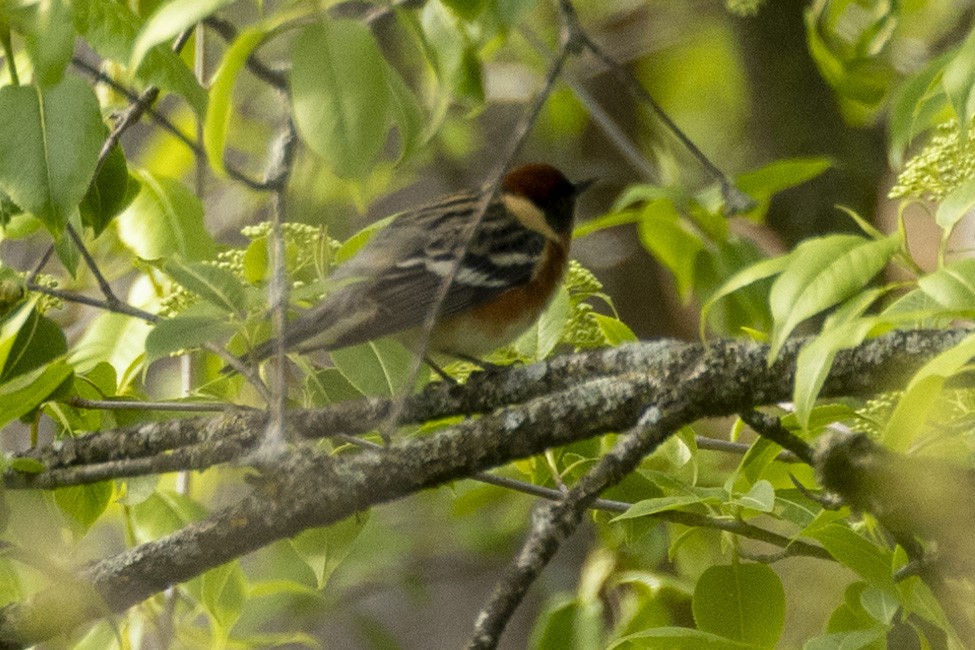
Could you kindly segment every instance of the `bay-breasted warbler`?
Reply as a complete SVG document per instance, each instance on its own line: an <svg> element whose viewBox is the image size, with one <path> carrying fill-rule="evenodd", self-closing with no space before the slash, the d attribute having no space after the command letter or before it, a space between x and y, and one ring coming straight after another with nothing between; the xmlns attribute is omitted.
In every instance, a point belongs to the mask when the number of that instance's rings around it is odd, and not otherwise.
<svg viewBox="0 0 975 650"><path fill-rule="evenodd" d="M455 262L485 192L464 192L444 197L422 207L399 214L346 263L338 267L330 277L340 286L318 304L287 324L283 339L287 350L335 349L395 334L409 346L417 342L444 283L449 281L429 341L428 352L464 357L478 357L511 342L535 322L555 294L567 268L576 198L592 181L573 184L558 169L546 164L525 164L508 172L468 243L459 266ZM255 347L246 357L256 362L271 355L273 347L269 340Z"/></svg>

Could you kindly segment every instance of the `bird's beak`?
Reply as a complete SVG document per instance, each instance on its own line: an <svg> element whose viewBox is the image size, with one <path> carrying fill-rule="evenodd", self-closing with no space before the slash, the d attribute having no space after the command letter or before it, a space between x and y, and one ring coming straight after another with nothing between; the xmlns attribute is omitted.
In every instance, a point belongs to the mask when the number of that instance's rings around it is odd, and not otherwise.
<svg viewBox="0 0 975 650"><path fill-rule="evenodd" d="M597 182L598 178L590 178L582 181L577 182L573 184L574 188L574 196L578 196L588 189Z"/></svg>

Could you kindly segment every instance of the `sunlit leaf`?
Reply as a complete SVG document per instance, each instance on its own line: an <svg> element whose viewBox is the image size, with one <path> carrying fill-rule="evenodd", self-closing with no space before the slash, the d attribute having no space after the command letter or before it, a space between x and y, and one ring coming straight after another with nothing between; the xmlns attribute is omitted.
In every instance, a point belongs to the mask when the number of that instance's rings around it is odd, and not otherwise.
<svg viewBox="0 0 975 650"><path fill-rule="evenodd" d="M944 231L944 237L948 236L956 224L975 207L975 179L969 179L961 184L949 193L941 202L938 207L935 218L936 222Z"/></svg>
<svg viewBox="0 0 975 650"><path fill-rule="evenodd" d="M790 263L773 284L770 300L774 323L770 348L770 359L775 359L788 337L799 323L816 314L839 303L864 288L886 265L890 259L900 249L900 239L896 236L877 241L849 235L833 235L801 243L789 257Z"/></svg>
<svg viewBox="0 0 975 650"><path fill-rule="evenodd" d="M63 361L57 361L51 364L38 368L34 371L19 376L10 381L0 384L0 427L31 412L45 401L57 390L69 380L73 374L73 368Z"/></svg>
<svg viewBox="0 0 975 650"><path fill-rule="evenodd" d="M120 239L140 258L148 260L164 259L177 255L188 261L213 258L216 246L204 223L203 207L198 197L176 180L158 176L142 171L136 174L142 185L140 191L135 199L117 219Z"/></svg>
<svg viewBox="0 0 975 650"><path fill-rule="evenodd" d="M112 481L104 481L96 483L60 488L54 492L55 501L61 509L77 527L78 531L83 535L99 519L109 505L114 490Z"/></svg>
<svg viewBox="0 0 975 650"><path fill-rule="evenodd" d="M905 451L922 430L947 379L968 366L975 355L975 335L969 335L954 346L942 352L926 363L914 376L901 396L887 425L884 435L884 443L893 451Z"/></svg>

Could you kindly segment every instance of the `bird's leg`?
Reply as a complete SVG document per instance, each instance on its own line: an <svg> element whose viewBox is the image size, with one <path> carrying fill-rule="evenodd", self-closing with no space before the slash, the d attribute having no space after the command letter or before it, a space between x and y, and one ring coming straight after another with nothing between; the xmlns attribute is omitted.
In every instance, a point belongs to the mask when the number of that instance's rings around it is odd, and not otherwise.
<svg viewBox="0 0 975 650"><path fill-rule="evenodd" d="M430 368L446 382L453 385L459 385L459 382L455 378L448 374L445 370L432 360L430 356L425 356L424 361Z"/></svg>
<svg viewBox="0 0 975 650"><path fill-rule="evenodd" d="M461 360L472 364L480 368L486 372L500 372L507 368L508 366L493 363L468 355L460 353L457 353L452 356L455 356Z"/></svg>

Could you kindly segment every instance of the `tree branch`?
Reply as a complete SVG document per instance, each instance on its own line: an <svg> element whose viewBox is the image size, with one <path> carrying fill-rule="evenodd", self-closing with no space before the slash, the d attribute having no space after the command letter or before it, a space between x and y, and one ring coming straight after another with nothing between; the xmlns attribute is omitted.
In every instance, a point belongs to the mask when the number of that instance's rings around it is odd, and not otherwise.
<svg viewBox="0 0 975 650"><path fill-rule="evenodd" d="M491 400L517 400L510 405L444 429L434 435L398 441L388 447L332 457L316 447L299 445L262 465L265 471L252 493L243 500L173 534L94 563L79 572L79 580L101 596L72 607L61 601L68 596L55 588L0 610L0 648L25 646L112 611L121 611L168 587L306 528L327 525L368 508L558 446L607 432L632 429L645 413L643 424L591 474L574 487L571 500L558 503L546 516L570 522L578 508L587 507L600 489L621 477L642 454L683 425L703 417L732 415L752 406L777 403L790 397L795 358L802 341L791 342L771 367L767 363L767 347L752 342L721 340L709 344L647 343L584 353L511 370L492 379L501 387L489 392L475 385L448 388L445 403L420 404L426 393L411 399L412 414L479 405L483 413L498 407ZM887 390L940 351L962 339L968 331L897 331L838 354L823 395L864 396ZM80 446L81 440L37 452L37 458L73 464L80 449L118 458L146 443L159 449L158 438L191 445L222 432L258 438L264 429L244 430L266 415L245 414L144 425L120 437L90 436L100 443ZM339 423L351 407L292 414L287 423L305 438L338 433L322 425ZM45 472L32 477L8 471L5 482L41 485ZM362 423L345 422L350 430L363 430ZM527 389L528 377L534 377L534 390Z"/></svg>

